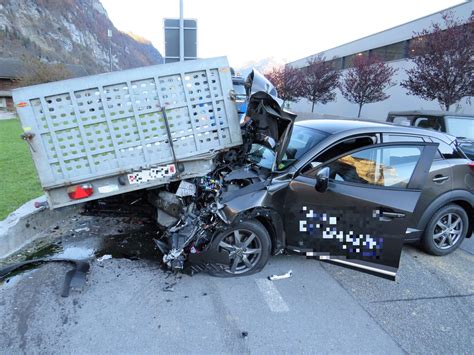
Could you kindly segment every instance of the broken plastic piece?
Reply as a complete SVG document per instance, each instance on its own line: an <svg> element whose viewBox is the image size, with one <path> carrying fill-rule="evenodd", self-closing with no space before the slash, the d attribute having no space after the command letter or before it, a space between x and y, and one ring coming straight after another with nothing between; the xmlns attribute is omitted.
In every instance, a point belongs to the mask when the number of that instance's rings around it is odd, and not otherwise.
<svg viewBox="0 0 474 355"><path fill-rule="evenodd" d="M77 233L82 232L86 232L90 231L90 228L88 227L80 227L82 228L78 228L74 230Z"/></svg>
<svg viewBox="0 0 474 355"><path fill-rule="evenodd" d="M163 290L165 292L174 292L174 286L178 283L174 282L176 283L172 283L164 287Z"/></svg>
<svg viewBox="0 0 474 355"><path fill-rule="evenodd" d="M181 181L177 191L176 194L176 196L182 197L189 196L195 196L196 194L196 186L193 184L183 180L184 181Z"/></svg>
<svg viewBox="0 0 474 355"><path fill-rule="evenodd" d="M98 262L101 262L105 260L112 259L112 255L108 254L106 254L98 258L97 259Z"/></svg>
<svg viewBox="0 0 474 355"><path fill-rule="evenodd" d="M37 208L49 208L49 205L47 201L35 201L34 203L34 207Z"/></svg>
<svg viewBox="0 0 474 355"><path fill-rule="evenodd" d="M279 275L272 275L267 278L271 281L286 279L291 277L292 275L292 270L289 270L287 273Z"/></svg>

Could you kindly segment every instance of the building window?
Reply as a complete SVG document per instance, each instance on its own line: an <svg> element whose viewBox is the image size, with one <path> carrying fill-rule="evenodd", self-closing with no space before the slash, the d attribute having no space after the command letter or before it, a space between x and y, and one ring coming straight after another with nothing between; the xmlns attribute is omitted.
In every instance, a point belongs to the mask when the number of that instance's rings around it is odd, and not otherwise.
<svg viewBox="0 0 474 355"><path fill-rule="evenodd" d="M343 58L333 58L333 59L328 61L328 62L333 69L337 70L341 70L343 67Z"/></svg>
<svg viewBox="0 0 474 355"><path fill-rule="evenodd" d="M0 109L8 108L7 107L6 98L1 98L0 96Z"/></svg>
<svg viewBox="0 0 474 355"><path fill-rule="evenodd" d="M369 52L367 51L363 51L365 52L361 52L357 53L344 57L343 65L343 69L345 69L353 67L353 62L355 57L361 56L365 56L369 55Z"/></svg>
<svg viewBox="0 0 474 355"><path fill-rule="evenodd" d="M389 61L402 59L407 57L407 41L400 42L370 50L370 55L376 56L383 61Z"/></svg>

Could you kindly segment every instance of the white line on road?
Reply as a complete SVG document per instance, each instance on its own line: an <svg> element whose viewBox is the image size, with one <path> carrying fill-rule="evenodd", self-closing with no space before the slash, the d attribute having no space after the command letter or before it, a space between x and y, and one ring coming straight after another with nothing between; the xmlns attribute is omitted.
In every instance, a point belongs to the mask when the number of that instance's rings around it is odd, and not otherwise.
<svg viewBox="0 0 474 355"><path fill-rule="evenodd" d="M256 283L266 302L272 312L288 312L289 308L283 299L281 295L277 289L272 282L266 279L255 279Z"/></svg>

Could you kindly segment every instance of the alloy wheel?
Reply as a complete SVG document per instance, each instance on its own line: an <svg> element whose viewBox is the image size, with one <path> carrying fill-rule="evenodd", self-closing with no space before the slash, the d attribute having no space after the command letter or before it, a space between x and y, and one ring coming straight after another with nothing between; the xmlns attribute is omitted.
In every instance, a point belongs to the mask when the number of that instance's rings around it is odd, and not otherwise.
<svg viewBox="0 0 474 355"><path fill-rule="evenodd" d="M260 239L254 232L243 229L238 229L230 232L222 238L218 245L222 249L229 253L230 262L229 266L224 270L228 273L235 274L242 274L252 269L259 262L262 252L262 248Z"/></svg>
<svg viewBox="0 0 474 355"><path fill-rule="evenodd" d="M443 250L452 248L459 240L463 232L464 225L461 217L456 213L451 212L443 215L439 218L435 225L433 233L433 239L435 243L438 248Z"/></svg>

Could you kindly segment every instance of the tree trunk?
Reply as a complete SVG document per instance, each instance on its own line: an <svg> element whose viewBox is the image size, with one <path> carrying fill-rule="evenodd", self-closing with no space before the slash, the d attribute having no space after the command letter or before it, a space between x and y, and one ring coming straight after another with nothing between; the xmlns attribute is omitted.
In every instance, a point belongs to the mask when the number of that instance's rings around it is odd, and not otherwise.
<svg viewBox="0 0 474 355"><path fill-rule="evenodd" d="M360 117L361 111L363 104L359 104L358 117L359 119Z"/></svg>
<svg viewBox="0 0 474 355"><path fill-rule="evenodd" d="M314 110L315 102L313 100L312 105L312 111L310 112L314 112Z"/></svg>
<svg viewBox="0 0 474 355"><path fill-rule="evenodd" d="M446 111L449 111L451 105L446 103L445 106Z"/></svg>

